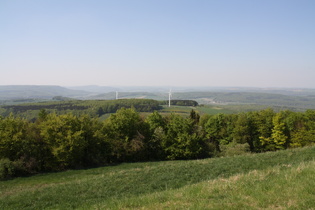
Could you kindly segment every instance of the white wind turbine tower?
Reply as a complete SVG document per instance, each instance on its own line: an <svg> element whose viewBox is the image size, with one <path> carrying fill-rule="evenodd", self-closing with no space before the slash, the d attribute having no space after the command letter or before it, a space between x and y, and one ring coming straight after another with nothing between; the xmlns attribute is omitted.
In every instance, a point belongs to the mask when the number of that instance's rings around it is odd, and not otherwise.
<svg viewBox="0 0 315 210"><path fill-rule="evenodd" d="M171 90L170 88L169 95L169 108L171 105L171 97L172 95Z"/></svg>
<svg viewBox="0 0 315 210"><path fill-rule="evenodd" d="M116 91L116 101L118 98L118 91Z"/></svg>

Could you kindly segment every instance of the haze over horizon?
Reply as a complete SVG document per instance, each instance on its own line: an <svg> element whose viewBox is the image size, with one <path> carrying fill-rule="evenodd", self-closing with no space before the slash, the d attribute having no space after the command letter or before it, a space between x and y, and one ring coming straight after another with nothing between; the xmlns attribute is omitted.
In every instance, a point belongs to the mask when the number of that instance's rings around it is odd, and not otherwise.
<svg viewBox="0 0 315 210"><path fill-rule="evenodd" d="M91 1L75 0L57 0L51 1L29 0L1 0L0 5L0 85L48 85L71 86L97 85L102 86L135 86L244 87L315 88L315 0L260 0L256 1L244 0L235 1L229 0L218 1L210 0L164 0L154 1L146 0L122 1L96 0Z"/></svg>

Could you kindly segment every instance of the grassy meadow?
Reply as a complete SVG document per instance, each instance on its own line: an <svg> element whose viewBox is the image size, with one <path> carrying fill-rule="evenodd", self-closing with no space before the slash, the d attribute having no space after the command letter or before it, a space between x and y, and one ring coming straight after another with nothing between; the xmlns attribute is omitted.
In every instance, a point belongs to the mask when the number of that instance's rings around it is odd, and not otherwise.
<svg viewBox="0 0 315 210"><path fill-rule="evenodd" d="M250 104L234 105L202 105L194 107L190 106L175 106L173 105L170 107L164 105L161 110L159 110L160 113L165 114L175 113L184 116L189 116L191 110L193 109L199 113L201 115L208 114L213 115L222 113L225 114L235 114L243 112L256 111L262 110L264 109L271 108L276 111L286 110L285 109L284 107L272 106Z"/></svg>
<svg viewBox="0 0 315 210"><path fill-rule="evenodd" d="M117 165L84 170L73 170L57 173L41 174L34 176L14 179L0 182L0 209L142 209L161 209L165 208L174 209L254 209L262 208L271 209L310 209L315 207L315 182L314 178L315 170L315 146L289 150L256 154L249 154L240 156L207 159L199 160L153 162L137 163L126 163Z"/></svg>
<svg viewBox="0 0 315 210"><path fill-rule="evenodd" d="M205 105L193 107L191 106L175 106L173 105L170 107L164 105L161 110L158 111L162 114L166 114L175 113L184 116L189 116L190 113L192 109L193 109L199 113L200 115L209 114L213 115L221 113L226 114L233 114L242 112L253 111L261 110L269 107L264 106L254 105Z"/></svg>

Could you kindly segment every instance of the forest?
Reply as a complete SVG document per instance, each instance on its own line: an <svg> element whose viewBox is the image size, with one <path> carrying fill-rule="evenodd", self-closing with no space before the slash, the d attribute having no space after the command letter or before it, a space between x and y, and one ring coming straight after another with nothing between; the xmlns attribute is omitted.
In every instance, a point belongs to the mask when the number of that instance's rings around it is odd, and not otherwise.
<svg viewBox="0 0 315 210"><path fill-rule="evenodd" d="M168 105L168 101L159 101L151 99L129 99L107 100L77 100L69 99L64 97L58 96L59 97L54 97L54 101L48 101L33 103L26 103L11 105L6 105L0 106L0 115L5 117L10 115L11 113L16 116L30 120L35 121L40 111L43 109L50 113L63 114L71 113L77 116L79 116L83 114L87 114L91 117L101 117L107 114L114 113L118 110L122 108L133 108L139 112L146 112L150 113L156 110L161 110L163 105ZM172 100L170 105L185 106L198 106L197 102L193 100Z"/></svg>
<svg viewBox="0 0 315 210"><path fill-rule="evenodd" d="M155 100L149 99L130 99L108 100L64 100L64 97L53 97L56 99L62 99L62 101L57 100L53 101L40 102L34 103L27 103L15 105L5 105L0 107L0 115L5 116L9 116L11 113L15 116L17 116L31 120L35 120L37 117L39 112L43 109L51 113L62 114L72 113L78 116L83 114L87 114L91 117L99 117L105 114L114 113L121 108L129 108L133 107L136 111L141 112L152 112L161 109L160 102Z"/></svg>
<svg viewBox="0 0 315 210"><path fill-rule="evenodd" d="M171 100L170 104L172 105L183 106L194 106L192 107L198 106L198 102L197 102L193 100ZM169 103L169 101L167 100L163 100L165 101L161 101L160 104L163 105L168 105Z"/></svg>
<svg viewBox="0 0 315 210"><path fill-rule="evenodd" d="M73 169L86 168L126 162L199 159L248 153L259 153L267 151L273 151L305 146L315 143L315 110L308 110L304 112L283 111L277 112L271 109L234 114L199 115L193 108L188 117L176 114L162 115L156 110L145 117L134 108L126 108L122 107L108 118L104 120L86 115L75 115L71 113L63 114L50 113L43 109L39 112L37 119L31 121L12 115L0 118L0 175L2 179L33 174L41 172L58 171Z"/></svg>

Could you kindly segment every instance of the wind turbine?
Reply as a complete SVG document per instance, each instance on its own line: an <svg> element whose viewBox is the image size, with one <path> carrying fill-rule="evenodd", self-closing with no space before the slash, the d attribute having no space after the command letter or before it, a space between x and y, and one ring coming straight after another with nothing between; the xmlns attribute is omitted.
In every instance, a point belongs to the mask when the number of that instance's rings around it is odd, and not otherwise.
<svg viewBox="0 0 315 210"><path fill-rule="evenodd" d="M118 98L118 91L116 91L116 101Z"/></svg>
<svg viewBox="0 0 315 210"><path fill-rule="evenodd" d="M170 88L169 95L169 108L171 105L171 97L172 95L171 90Z"/></svg>

